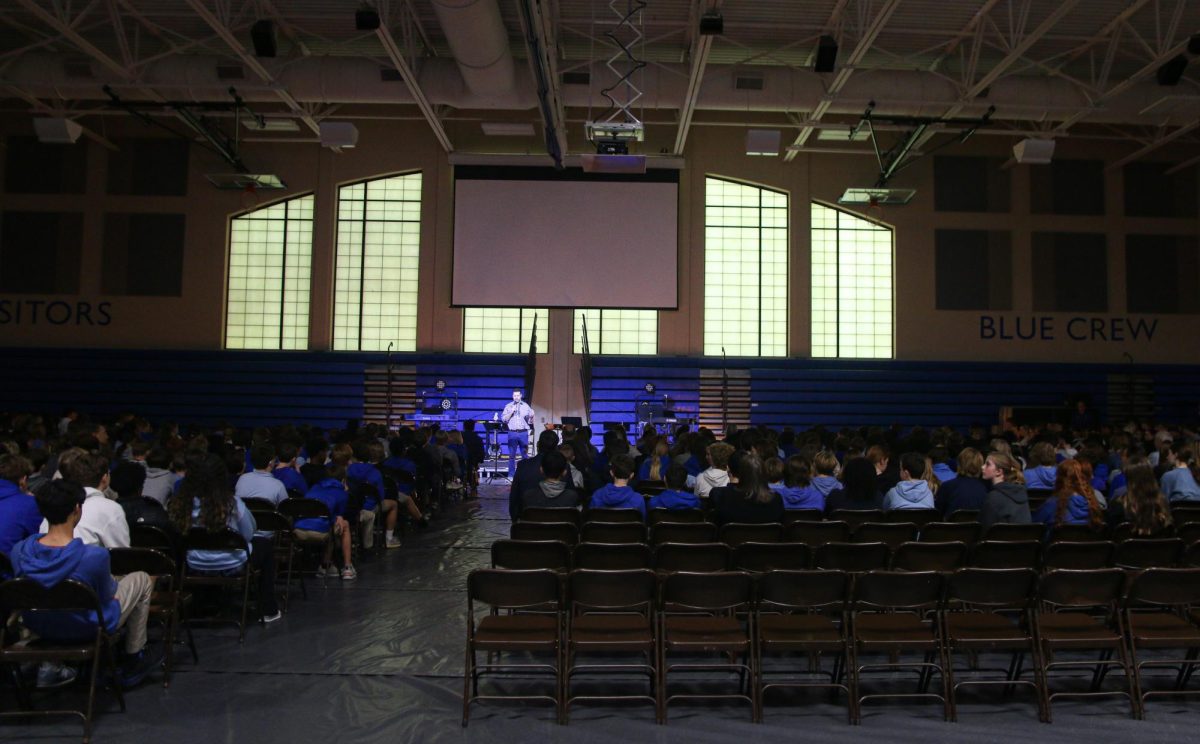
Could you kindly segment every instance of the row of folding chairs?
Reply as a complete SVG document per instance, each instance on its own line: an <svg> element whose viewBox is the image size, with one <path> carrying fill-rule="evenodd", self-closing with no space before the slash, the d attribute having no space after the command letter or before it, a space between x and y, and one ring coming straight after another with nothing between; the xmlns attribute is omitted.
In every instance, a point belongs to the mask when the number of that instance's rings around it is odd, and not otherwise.
<svg viewBox="0 0 1200 744"><path fill-rule="evenodd" d="M844 694L849 722L860 723L863 703L886 696L939 701L945 720L957 720L957 692L972 684L1032 689L1040 721L1051 722L1051 702L1061 697L1124 696L1134 718L1142 718L1148 697L1199 693L1187 688L1200 646L1200 568L1162 568L1140 572L1129 583L1122 569L1056 570L1039 576L1033 569L964 568L952 573L875 571L858 574L833 570L775 570L757 575L742 571L668 574L661 579L650 569L607 571L579 568L565 575L551 570L478 569L468 576L468 618L462 724L467 725L472 702L506 697L497 688L479 692L484 676L542 672L554 680L551 691L520 698L554 703L559 723L567 723L570 707L585 700L644 701L653 704L658 723L666 723L670 704L693 698L738 699L750 704L753 720L762 721L764 692L779 687L829 687ZM720 693L679 685L679 680L697 681L694 672L733 671L738 682ZM576 680L607 672L625 676L600 694ZM993 675L978 668L982 653L1009 654L1008 667ZM1058 671L1090 672L1089 685L1060 684ZM916 672L912 686L896 691L895 671ZM889 672L888 685L864 689L878 671ZM1142 673L1155 667L1173 670L1167 678ZM645 682L627 682L631 671L645 675ZM1120 672L1118 684L1103 684L1111 672Z"/></svg>
<svg viewBox="0 0 1200 744"><path fill-rule="evenodd" d="M643 522L651 526L663 522L696 522L711 521L713 513L712 506L706 501L702 509L671 509L659 508L646 510L645 516L639 509L595 508L581 510L568 507L527 507L520 513L520 520L534 522L567 522L580 526L588 521L611 522ZM979 512L975 510L960 510L945 516L938 510L932 509L898 510L836 510L828 514L818 509L786 510L782 522L786 524L795 521L844 521L853 526L866 522L911 522L921 525L931 522L942 522L978 521Z"/></svg>
<svg viewBox="0 0 1200 744"><path fill-rule="evenodd" d="M885 569L911 571L950 571L969 566L988 568L1086 569L1112 566L1135 571L1155 567L1200 566L1200 542L1186 547L1178 538L1129 540L1122 543L1100 542L1059 542L1043 545L1037 541L984 541L971 545L960 542L904 542L893 548L882 542L860 543L832 542L814 546L797 542L762 543L747 542L732 546L725 543L662 543L652 547L641 543L583 543L573 546L560 541L497 540L491 547L491 567L517 569L543 568L561 571L583 568L609 570L648 568L660 571L722 571L732 569L759 572L777 569L825 568L859 572Z"/></svg>

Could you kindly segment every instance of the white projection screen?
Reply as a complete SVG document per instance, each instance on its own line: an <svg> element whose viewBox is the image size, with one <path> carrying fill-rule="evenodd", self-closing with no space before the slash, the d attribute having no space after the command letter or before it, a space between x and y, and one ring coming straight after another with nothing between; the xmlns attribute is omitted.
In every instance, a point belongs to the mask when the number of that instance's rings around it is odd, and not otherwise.
<svg viewBox="0 0 1200 744"><path fill-rule="evenodd" d="M456 169L452 303L457 306L498 306L675 309L677 305L677 273L678 171L653 171L645 176L597 176L577 170L561 172L552 169L460 166Z"/></svg>

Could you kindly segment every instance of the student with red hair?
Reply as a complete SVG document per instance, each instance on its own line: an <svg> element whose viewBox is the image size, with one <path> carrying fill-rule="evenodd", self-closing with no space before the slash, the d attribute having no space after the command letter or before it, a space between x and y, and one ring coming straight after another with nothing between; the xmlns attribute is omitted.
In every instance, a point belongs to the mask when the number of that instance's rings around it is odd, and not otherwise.
<svg viewBox="0 0 1200 744"><path fill-rule="evenodd" d="M1033 521L1045 523L1049 529L1062 524L1083 524L1099 531L1105 523L1104 508L1099 502L1091 485L1092 474L1090 466L1078 460L1065 460L1058 466L1053 494L1033 516Z"/></svg>

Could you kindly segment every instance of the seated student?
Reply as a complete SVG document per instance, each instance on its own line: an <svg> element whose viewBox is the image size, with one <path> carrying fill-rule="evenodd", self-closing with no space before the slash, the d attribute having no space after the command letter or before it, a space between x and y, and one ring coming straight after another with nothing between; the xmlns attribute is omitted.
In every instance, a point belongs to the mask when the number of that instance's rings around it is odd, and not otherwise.
<svg viewBox="0 0 1200 744"><path fill-rule="evenodd" d="M307 441L305 445L305 451L307 455L305 464L299 470L308 486L312 487L324 479L327 469L327 462L329 446L325 440L320 438L314 438Z"/></svg>
<svg viewBox="0 0 1200 744"><path fill-rule="evenodd" d="M1105 525L1104 509L1097 501L1091 483L1091 473L1086 465L1075 460L1066 460L1058 466L1054 493L1032 516L1033 521L1047 524L1047 536L1053 527L1066 524L1087 525L1098 531Z"/></svg>
<svg viewBox="0 0 1200 744"><path fill-rule="evenodd" d="M83 485L86 495L81 518L75 526L75 535L86 544L109 548L130 546L129 529L124 510L116 501L108 498L105 491L109 487L110 479L108 460L104 457L73 448L60 456L59 469L63 478ZM43 533L48 531L49 523L43 519L39 531Z"/></svg>
<svg viewBox="0 0 1200 744"><path fill-rule="evenodd" d="M1130 523L1133 536L1139 538L1165 537L1170 535L1173 529L1173 519L1169 504L1154 476L1154 469L1143 455L1130 459L1124 470L1128 486L1122 494L1109 501L1106 516L1109 525L1114 527L1125 522Z"/></svg>
<svg viewBox="0 0 1200 744"><path fill-rule="evenodd" d="M186 557L189 571L204 575L237 575L244 571L247 563L259 572L258 607L265 622L273 622L281 617L274 591L275 567L272 538L265 536L255 536L256 524L253 516L242 500L230 492L227 477L229 466L221 456L209 453L189 458L187 475L168 503L168 511L172 524L179 534L186 535L191 528L202 528L214 533L229 529L241 535L246 540L250 555L241 550L189 550Z"/></svg>
<svg viewBox="0 0 1200 744"><path fill-rule="evenodd" d="M960 510L980 510L990 489L990 484L982 478L982 467L984 459L981 453L973 447L965 447L959 452L957 476L948 482L944 480L936 495L936 499L945 515Z"/></svg>
<svg viewBox="0 0 1200 744"><path fill-rule="evenodd" d="M900 457L900 470L901 480L884 497L883 510L930 509L935 507L934 496L929 484L923 477L927 466L925 457L919 453L909 452Z"/></svg>
<svg viewBox="0 0 1200 744"><path fill-rule="evenodd" d="M274 446L265 441L251 447L249 454L252 470L241 475L236 480L235 496L239 499L252 498L265 499L276 505L288 498L287 486L273 475L273 468L276 458L276 451Z"/></svg>
<svg viewBox="0 0 1200 744"><path fill-rule="evenodd" d="M46 484L36 496L38 511L46 517L48 529L44 534L32 535L17 543L10 553L16 577L28 577L45 587L52 587L68 579L78 580L92 588L100 600L106 632L112 634L125 627L124 656L120 663L120 683L126 687L137 685L161 660L146 653L147 626L153 582L145 572L133 572L116 581L111 574L109 554L106 549L85 543L75 535L88 497L84 488L74 481L63 479ZM23 623L39 637L53 641L74 642L93 638L98 620L95 613L39 612L26 615ZM38 687L52 686L72 681L75 670L45 662L38 670Z"/></svg>
<svg viewBox="0 0 1200 744"><path fill-rule="evenodd" d="M536 487L542 478L540 467L542 459L546 453L552 450L557 451L558 443L558 437L556 431L542 431L536 442L536 455L531 458L523 458L517 463L509 494L509 511L510 517L513 521L517 520L524 506L521 499L525 493Z"/></svg>
<svg viewBox="0 0 1200 744"><path fill-rule="evenodd" d="M1023 482L1023 473L1019 462L1009 454L993 451L986 458L981 470L982 478L991 484L991 489L987 494L981 507L979 520L984 530L996 523L1031 523L1031 517L1028 494Z"/></svg>
<svg viewBox="0 0 1200 744"><path fill-rule="evenodd" d="M886 444L878 443L867 449L866 456L874 466L876 474L876 487L879 493L883 494L890 490L899 482L899 463L891 459L890 451Z"/></svg>
<svg viewBox="0 0 1200 744"><path fill-rule="evenodd" d="M717 524L740 523L763 523L782 522L784 510L782 498L768 487L764 473L762 460L754 453L745 453L732 465L736 483L713 490L709 495L715 505Z"/></svg>
<svg viewBox="0 0 1200 744"><path fill-rule="evenodd" d="M1055 488L1057 471L1055 447L1050 441L1040 441L1033 445L1029 453L1030 466L1023 472L1026 489L1043 490L1051 490Z"/></svg>
<svg viewBox="0 0 1200 744"><path fill-rule="evenodd" d="M689 473L685 466L677 462L672 464L666 469L665 478L667 489L652 497L647 505L648 509L655 509L660 508L672 510L701 509L701 502L695 495L684 490Z"/></svg>
<svg viewBox="0 0 1200 744"><path fill-rule="evenodd" d="M1161 477L1161 489L1171 503L1186 501L1200 501L1200 460L1197 456L1196 444L1180 441L1172 444L1169 460L1172 466Z"/></svg>
<svg viewBox="0 0 1200 744"><path fill-rule="evenodd" d="M564 472L564 480L568 482L570 486L583 495L587 495L585 492L585 477L582 471L577 468L575 462L576 457L574 445L568 441L558 445L558 451L563 455L567 462L567 471Z"/></svg>
<svg viewBox="0 0 1200 744"><path fill-rule="evenodd" d="M21 455L5 454L0 457L0 551L7 555L16 543L32 535L38 534L42 519L33 496L27 492L28 477L33 471L32 463Z"/></svg>
<svg viewBox="0 0 1200 744"><path fill-rule="evenodd" d="M634 473L634 458L628 454L623 453L612 456L609 468L612 482L601 487L593 493L590 503L590 508L608 508L612 509L629 508L638 509L644 519L646 512L645 498L627 484Z"/></svg>
<svg viewBox="0 0 1200 744"><path fill-rule="evenodd" d="M828 515L839 510L874 510L883 508L883 494L878 489L878 481L875 465L866 457L851 457L846 462L842 472L842 489L832 491L825 500L825 510Z"/></svg>
<svg viewBox="0 0 1200 744"><path fill-rule="evenodd" d="M384 487L379 506L385 518L385 543L388 548L398 548L402 544L395 534L401 507L411 517L419 528L424 529L429 525L429 518L421 512L415 500L411 498L412 485L406 483L407 490L397 483L394 488L389 488L389 481L384 479L385 472L383 467L384 457L384 447L378 440L372 440L366 445L367 465L375 469L380 475L380 482ZM364 548L373 544L373 538L369 541L364 541ZM373 525L373 519L369 522Z"/></svg>
<svg viewBox="0 0 1200 744"><path fill-rule="evenodd" d="M417 470L416 462L408 456L408 451L412 444L412 437L397 436L390 439L388 445L390 456L382 462L382 467L391 470L404 471L415 477ZM409 428L402 431L412 434Z"/></svg>
<svg viewBox="0 0 1200 744"><path fill-rule="evenodd" d="M670 464L669 446L667 438L663 436L656 436L648 445L649 452L638 469L638 481L664 481L665 473Z"/></svg>
<svg viewBox="0 0 1200 744"><path fill-rule="evenodd" d="M809 464L801 455L791 455L784 463L773 457L765 465L771 489L780 494L786 510L813 509L824 511L827 497L811 484ZM777 481L772 478L775 467L779 469L779 477ZM779 465L772 465L772 460Z"/></svg>
<svg viewBox="0 0 1200 744"><path fill-rule="evenodd" d="M178 480L178 476L170 470L171 462L171 454L165 449L156 445L148 451L144 462L146 469L146 477L143 487L142 496L153 499L161 505L165 505L168 498L173 491L174 484Z"/></svg>
<svg viewBox="0 0 1200 744"><path fill-rule="evenodd" d="M826 500L832 492L842 488L841 482L837 480L837 476L839 465L838 461L834 453L828 450L822 450L813 457L812 463L812 469L815 474L811 480L811 487L818 491Z"/></svg>
<svg viewBox="0 0 1200 744"><path fill-rule="evenodd" d="M126 519L131 529L135 525L145 525L157 527L169 532L173 530L169 517L163 505L156 500L143 496L146 471L140 464L131 461L118 464L111 474L111 487L118 495L117 501L125 512Z"/></svg>
<svg viewBox="0 0 1200 744"><path fill-rule="evenodd" d="M956 471L950 466L950 456L946 447L938 445L932 448L929 453L929 457L931 461L933 474L937 479L939 483L944 484L954 480L957 476Z"/></svg>
<svg viewBox="0 0 1200 744"><path fill-rule="evenodd" d="M522 499L523 508L536 507L578 507L582 502L581 496L564 477L567 467L567 461L563 454L553 449L544 453L541 459L540 469L544 478L534 487L524 492Z"/></svg>
<svg viewBox="0 0 1200 744"><path fill-rule="evenodd" d="M289 441L282 441L276 448L275 464L271 475L283 484L287 492L296 492L303 495L307 492L308 483L300 472L297 462L299 454L299 448L295 442Z"/></svg>
<svg viewBox="0 0 1200 744"><path fill-rule="evenodd" d="M343 580L357 579L357 573L351 562L351 540L350 527L345 518L348 499L346 469L344 465L334 463L327 468L327 477L309 489L306 498L320 501L328 507L331 517L318 517L296 520L293 526L296 539L302 542L321 542L325 543L322 563L317 572L318 577L335 577L339 575L338 569L332 564L333 536L340 544L343 569L339 572Z"/></svg>
<svg viewBox="0 0 1200 744"><path fill-rule="evenodd" d="M713 489L727 486L729 482L729 460L735 450L733 446L724 442L715 442L707 446L705 451L709 467L696 476L693 492L700 499L706 499Z"/></svg>

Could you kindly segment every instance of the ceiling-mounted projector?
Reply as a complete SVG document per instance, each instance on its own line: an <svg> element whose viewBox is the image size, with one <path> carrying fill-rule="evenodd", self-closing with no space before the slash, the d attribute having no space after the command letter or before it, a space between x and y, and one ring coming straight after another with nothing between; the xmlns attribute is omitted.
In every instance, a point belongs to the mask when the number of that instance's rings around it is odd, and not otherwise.
<svg viewBox="0 0 1200 744"><path fill-rule="evenodd" d="M642 155L616 154L612 155L583 153L579 156L582 169L589 173L644 174L646 170L646 157Z"/></svg>

